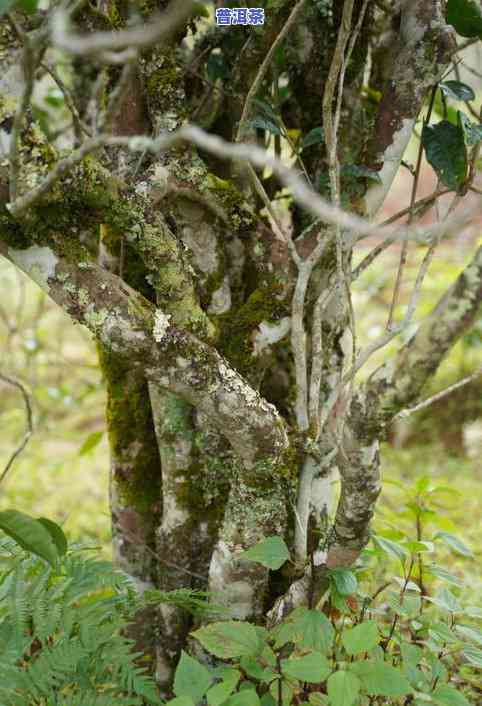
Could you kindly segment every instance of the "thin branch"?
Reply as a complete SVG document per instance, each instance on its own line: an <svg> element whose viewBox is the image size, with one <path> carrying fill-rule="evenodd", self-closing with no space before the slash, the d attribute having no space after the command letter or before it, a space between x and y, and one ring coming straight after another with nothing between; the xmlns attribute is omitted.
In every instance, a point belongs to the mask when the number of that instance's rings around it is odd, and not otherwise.
<svg viewBox="0 0 482 706"><path fill-rule="evenodd" d="M22 440L19 445L10 457L0 476L0 484L3 482L12 466L14 462L22 452L26 446L33 432L33 418L29 395L25 387L20 381L0 373L0 380L7 384L16 388L21 392L26 410L26 429Z"/></svg>
<svg viewBox="0 0 482 706"><path fill-rule="evenodd" d="M75 136L80 141L82 133L90 137L90 133L88 129L83 123L68 89L60 77L56 69L43 62L40 65L53 79L64 96L65 103L71 114L74 126Z"/></svg>
<svg viewBox="0 0 482 706"><path fill-rule="evenodd" d="M124 148L139 152L149 151L155 154L167 150L184 141L190 142L224 160L235 159L247 162L257 167L270 167L286 188L291 190L293 198L310 213L325 223L338 224L346 230L354 232L353 242L358 242L368 235L387 235L387 230L354 214L350 214L326 201L314 191L293 170L261 148L251 144L234 144L225 141L221 138L207 133L197 126L187 125L171 133L165 133L154 139L144 136L116 136L102 135L86 140L84 144L58 163L37 187L7 206L11 214L16 217L39 201L63 175L69 172L87 156L105 146ZM410 239L420 243L426 243L454 228L465 225L477 210L475 205L442 223L432 226L404 226L391 230L398 240ZM311 256L317 257L314 250Z"/></svg>
<svg viewBox="0 0 482 706"><path fill-rule="evenodd" d="M21 99L15 113L10 139L9 162L10 166L9 173L9 186L10 200L14 202L17 197L18 178L20 165L19 160L19 150L20 134L24 121L26 113L30 104L34 84L35 62L35 53L33 44L29 37L25 35L23 38L24 43L22 60L22 64L24 83Z"/></svg>
<svg viewBox="0 0 482 706"><path fill-rule="evenodd" d="M386 327L387 331L391 331L396 307L398 303L404 269L406 264L408 249L408 241L403 241L399 265L388 318ZM420 140L410 201L408 225L410 225L414 218L416 197L420 175L423 152L423 142ZM437 84L432 90L430 103L427 115L423 122L424 126L428 125L432 112L437 88Z"/></svg>
<svg viewBox="0 0 482 706"><path fill-rule="evenodd" d="M137 49L146 48L169 38L177 28L191 16L194 5L193 0L184 0L172 4L163 14L154 13L149 22L137 27L115 31L96 32L91 34L82 35L70 32L70 13L61 8L54 12L51 21L51 32L53 45L71 54L79 55L84 57L90 54L104 54L104 59L109 58L108 52L137 48Z"/></svg>
<svg viewBox="0 0 482 706"><path fill-rule="evenodd" d="M437 393L416 405L412 407L403 409L394 416L393 420L406 418L412 414L421 410L427 407L449 395L453 392L469 384L482 375L482 368L479 368L476 372L468 376Z"/></svg>
<svg viewBox="0 0 482 706"><path fill-rule="evenodd" d="M306 0L300 0L293 9L285 24L268 51L247 94L242 113L239 123L235 142L240 142L244 137L247 120L254 100L268 69L276 50L291 29L301 10L306 3Z"/></svg>

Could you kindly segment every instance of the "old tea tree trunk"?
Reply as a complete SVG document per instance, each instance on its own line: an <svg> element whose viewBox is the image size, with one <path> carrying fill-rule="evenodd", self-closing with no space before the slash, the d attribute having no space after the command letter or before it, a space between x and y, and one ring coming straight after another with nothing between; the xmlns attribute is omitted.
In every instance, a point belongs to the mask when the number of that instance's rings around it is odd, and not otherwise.
<svg viewBox="0 0 482 706"><path fill-rule="evenodd" d="M0 253L35 281L68 315L92 331L107 387L107 424L111 451L110 494L115 561L143 588L207 587L233 618L277 621L291 609L321 596L327 570L352 565L365 545L380 485L379 441L396 413L418 402L423 388L451 347L476 320L481 301L482 253L480 248L431 313L420 322L414 336L363 385L355 376L372 354L402 332L413 319L423 279L438 242L462 224L457 210L431 228L417 227L417 187L420 159L402 213L407 225L374 226L419 116L425 115L424 144L443 139L432 110L436 88L458 52L455 31L445 20L445 3L438 0L382 3L354 1L257 2L266 9L265 25L216 27L207 3L99 0L89 3L46 3L31 15L13 4L1 20L0 129L2 147ZM351 298L351 285L385 247L399 239L403 244L392 309L397 305L405 255L414 239L425 247L425 256L402 320L391 317L385 333L367 348L359 348ZM156 656L158 680L167 684L191 625L183 611L170 605L154 616L139 616L135 635L140 648ZM453 191L456 205L473 180L477 141L473 133L460 155L438 168L439 191ZM243 551L272 535L284 538L296 560L290 571L274 572L242 558ZM61 94L60 106L39 122L37 89L41 82ZM380 245L354 269L357 244L370 234ZM329 490L338 476L342 487L336 509ZM471 126L465 121L457 129L463 145Z"/></svg>

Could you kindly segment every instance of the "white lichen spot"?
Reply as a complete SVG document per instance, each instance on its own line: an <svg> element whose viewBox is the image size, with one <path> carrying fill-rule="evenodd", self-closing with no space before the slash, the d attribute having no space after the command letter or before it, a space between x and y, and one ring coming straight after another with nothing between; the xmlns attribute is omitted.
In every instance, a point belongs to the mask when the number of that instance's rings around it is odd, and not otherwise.
<svg viewBox="0 0 482 706"><path fill-rule="evenodd" d="M159 343L163 340L170 325L171 315L167 315L163 313L161 309L156 309L154 317L154 324L152 333L155 341Z"/></svg>
<svg viewBox="0 0 482 706"><path fill-rule="evenodd" d="M12 262L16 265L32 278L41 288L48 292L49 290L49 279L55 277L56 271L56 266L59 260L53 251L49 247L32 246L24 250L8 249L8 255Z"/></svg>
<svg viewBox="0 0 482 706"><path fill-rule="evenodd" d="M265 321L261 322L255 335L254 340L253 351L255 355L259 355L263 349L281 340L289 331L291 327L291 317L284 317L276 323L272 323Z"/></svg>
<svg viewBox="0 0 482 706"><path fill-rule="evenodd" d="M225 276L220 287L213 292L208 310L208 314L218 315L223 314L231 308L231 291L230 287L229 276Z"/></svg>

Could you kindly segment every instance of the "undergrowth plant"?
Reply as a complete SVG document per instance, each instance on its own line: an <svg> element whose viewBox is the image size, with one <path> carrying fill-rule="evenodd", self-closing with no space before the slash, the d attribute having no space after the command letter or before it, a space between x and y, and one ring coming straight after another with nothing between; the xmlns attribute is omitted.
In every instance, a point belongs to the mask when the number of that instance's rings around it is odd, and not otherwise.
<svg viewBox="0 0 482 706"><path fill-rule="evenodd" d="M237 621L215 622L201 627L191 634L213 659L212 664L202 664L184 652L175 673L174 694L169 706L192 706L206 703L210 706L295 706L306 703L316 706L412 705L466 706L479 703L480 689L477 672L482 666L482 633L476 624L482 617L480 607L463 605L464 580L433 561L437 550L440 555L444 546L467 558L473 556L468 547L456 536L443 530L430 529L433 518L440 515L440 498L454 489L434 485L424 476L409 490L404 490L405 502L398 512L400 520L397 527L372 536L372 541L353 570L338 569L325 572L326 592L318 605L296 608L280 623L268 628ZM244 557L272 568L280 567L291 557L282 538L270 537L247 552Z"/></svg>
<svg viewBox="0 0 482 706"><path fill-rule="evenodd" d="M206 604L206 593L189 589L179 589L168 592L154 590L139 596L131 578L108 561L100 560L90 548L79 545L70 547L60 526L45 518L36 519L15 510L0 511L0 572L0 706L135 706L145 704L161 704L158 687L145 666L138 666L145 656L133 649L134 642L126 636L129 624L138 608L148 604L171 603L197 616L203 612L207 615L218 610L215 604Z"/></svg>
<svg viewBox="0 0 482 706"><path fill-rule="evenodd" d="M477 670L482 668L482 631L476 626L482 617L482 608L464 604L465 580L433 560L446 547L469 560L473 553L457 536L437 527L442 496L456 491L443 485L433 486L427 477L420 478L408 491L403 485L404 503L397 511L398 527L393 527L393 517L385 516L385 529L373 535L371 543L353 569L322 569L324 592L318 604L296 607L280 622L272 611L265 626L232 620L219 620L220 608L205 594L187 588L169 592L155 590L139 595L128 576L77 546L69 549L61 528L44 518L34 519L11 509L0 514L0 594L0 706L125 706L162 703L154 679L135 661L143 655L133 652L133 642L126 637L126 628L134 613L147 604L171 603L196 615L197 628L192 632L197 658L182 652L167 703L171 706L283 706L306 704L317 706L427 706L467 706L478 703L480 692ZM246 552L243 558L276 570L293 563L283 538L270 536Z"/></svg>

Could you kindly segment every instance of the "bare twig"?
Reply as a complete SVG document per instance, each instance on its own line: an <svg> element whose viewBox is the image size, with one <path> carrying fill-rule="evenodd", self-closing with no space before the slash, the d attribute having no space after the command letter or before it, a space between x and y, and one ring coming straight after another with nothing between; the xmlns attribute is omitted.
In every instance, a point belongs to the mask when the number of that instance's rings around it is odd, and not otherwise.
<svg viewBox="0 0 482 706"><path fill-rule="evenodd" d="M60 77L56 69L43 62L40 65L53 79L64 96L65 103L71 114L73 122L76 138L80 141L82 133L90 137L90 132L86 126L84 125L82 121L68 89Z"/></svg>
<svg viewBox="0 0 482 706"><path fill-rule="evenodd" d="M245 134L246 124L251 109L252 103L259 89L268 69L276 50L291 29L299 14L307 0L300 0L293 9L284 26L274 41L264 59L252 84L247 94L239 124L235 141L240 142L243 138Z"/></svg>
<svg viewBox="0 0 482 706"><path fill-rule="evenodd" d="M195 126L187 125L171 133L165 133L154 139L144 136L117 136L101 135L86 140L84 144L58 163L38 186L8 206L10 212L13 216L17 216L40 200L63 175L69 172L87 156L105 146L126 148L132 151L158 153L169 149L183 141L188 141L224 160L234 159L248 162L258 167L266 166L272 169L284 186L291 190L293 198L311 214L328 224L338 224L346 230L356 233L352 241L357 242L369 235L388 235L386 229L331 204L310 188L298 174L264 150L252 144L232 144L217 136L212 135ZM410 239L420 243L426 243L454 228L465 224L477 210L474 206L447 220L443 223L432 226L403 226L390 231L398 240Z"/></svg>
<svg viewBox="0 0 482 706"><path fill-rule="evenodd" d="M14 202L17 196L18 178L20 165L19 162L19 148L20 134L28 107L29 107L33 89L35 68L35 50L31 39L24 34L23 39L24 44L23 49L22 64L24 85L21 99L15 113L10 140L9 161L9 186L10 200Z"/></svg>
<svg viewBox="0 0 482 706"><path fill-rule="evenodd" d="M26 429L22 440L10 457L0 476L0 484L4 481L14 462L22 452L26 446L33 432L33 418L29 395L25 387L20 381L0 373L0 380L7 384L16 388L20 391L23 398L26 412Z"/></svg>
<svg viewBox="0 0 482 706"><path fill-rule="evenodd" d="M115 31L96 32L91 34L83 35L76 34L70 31L70 12L66 12L65 9L58 9L53 14L51 22L52 41L55 46L72 54L84 56L91 54L104 54L104 58L110 58L104 53L135 48L139 49L149 47L159 42L167 40L180 25L190 17L194 4L193 0L182 0L182 2L175 2L162 14L154 14L149 22L137 27Z"/></svg>
<svg viewBox="0 0 482 706"><path fill-rule="evenodd" d="M449 395L453 392L469 384L482 375L482 368L479 368L477 371L437 393L416 405L410 408L406 408L397 413L393 420L406 418L412 414L421 410L427 407Z"/></svg>

